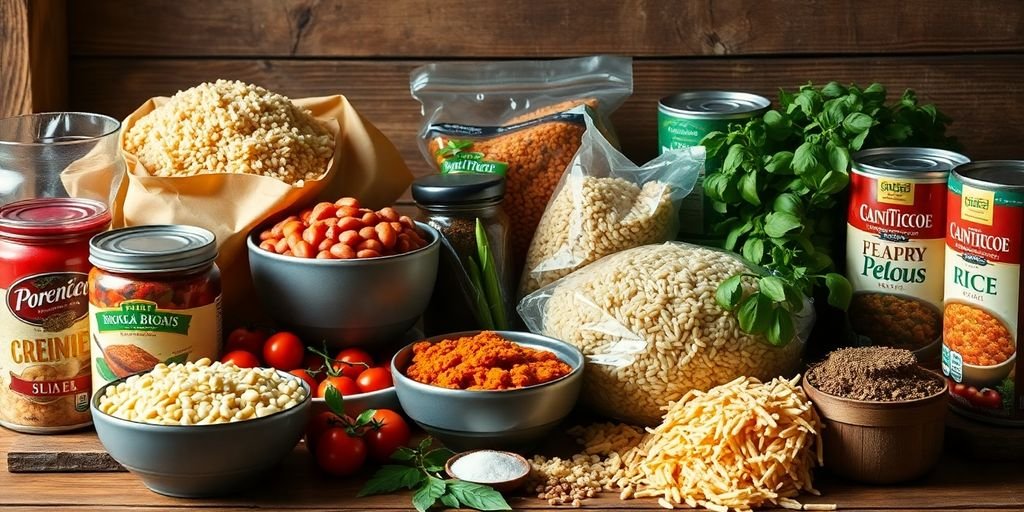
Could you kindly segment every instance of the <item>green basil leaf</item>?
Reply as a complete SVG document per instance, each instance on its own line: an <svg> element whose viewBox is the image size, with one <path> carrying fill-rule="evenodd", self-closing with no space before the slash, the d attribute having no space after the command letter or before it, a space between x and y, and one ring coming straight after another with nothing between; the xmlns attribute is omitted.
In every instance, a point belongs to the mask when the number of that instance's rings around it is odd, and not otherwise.
<svg viewBox="0 0 1024 512"><path fill-rule="evenodd" d="M725 280L717 287L715 297L719 306L728 311L734 310L742 298L744 291L742 285L742 275L734 275Z"/></svg>
<svg viewBox="0 0 1024 512"><path fill-rule="evenodd" d="M706 176L703 185L705 193L712 200L720 202L725 202L724 196L726 188L729 186L728 177L719 173L714 173Z"/></svg>
<svg viewBox="0 0 1024 512"><path fill-rule="evenodd" d="M420 454L424 454L428 452L433 444L434 441L433 438L428 436L421 440L418 446L418 451Z"/></svg>
<svg viewBox="0 0 1024 512"><path fill-rule="evenodd" d="M826 129L833 129L839 126L844 120L847 105L844 99L831 99L825 102L822 114L817 117L819 123Z"/></svg>
<svg viewBox="0 0 1024 512"><path fill-rule="evenodd" d="M447 491L457 498L462 505L482 511L512 510L501 494L489 486L457 480L446 480L447 487Z"/></svg>
<svg viewBox="0 0 1024 512"><path fill-rule="evenodd" d="M452 494L447 492L440 497L440 501L448 508L457 509L461 507L461 505L457 498Z"/></svg>
<svg viewBox="0 0 1024 512"><path fill-rule="evenodd" d="M763 116L763 120L766 126L770 128L779 127L784 124L783 116L777 111L773 109L774 110L768 110Z"/></svg>
<svg viewBox="0 0 1024 512"><path fill-rule="evenodd" d="M858 112L853 112L846 116L842 123L844 128L851 134L858 134L867 131L873 126L875 121L871 117L866 114Z"/></svg>
<svg viewBox="0 0 1024 512"><path fill-rule="evenodd" d="M850 159L848 150L846 148L831 144L827 144L828 157L831 170L842 173L847 173L849 170L849 163Z"/></svg>
<svg viewBox="0 0 1024 512"><path fill-rule="evenodd" d="M787 151L782 151L772 155L765 164L765 170L771 174L786 175L790 175L794 174L793 165L794 153Z"/></svg>
<svg viewBox="0 0 1024 512"><path fill-rule="evenodd" d="M333 412L340 417L344 417L345 413L343 396L339 390L333 386L328 385L324 394L325 402L331 412Z"/></svg>
<svg viewBox="0 0 1024 512"><path fill-rule="evenodd" d="M366 496L393 492L403 488L411 489L419 485L426 475L416 468L410 466L392 465L386 465L378 469L357 494L356 497L362 497Z"/></svg>
<svg viewBox="0 0 1024 512"><path fill-rule="evenodd" d="M742 250L742 254L747 260L756 265L760 265L764 257L764 241L759 238L749 238L744 244Z"/></svg>
<svg viewBox="0 0 1024 512"><path fill-rule="evenodd" d="M800 199L794 194L786 192L778 195L774 201L772 207L775 212L782 212L789 213L795 216L799 217L802 213L803 208Z"/></svg>
<svg viewBox="0 0 1024 512"><path fill-rule="evenodd" d="M761 201L758 195L757 174L754 172L749 172L741 176L739 180L740 194L743 199L754 206L760 206Z"/></svg>
<svg viewBox="0 0 1024 512"><path fill-rule="evenodd" d="M706 151L706 156L709 158L716 156L724 145L726 140L726 133L719 131L715 131L708 134L702 138L699 144L705 147Z"/></svg>
<svg viewBox="0 0 1024 512"><path fill-rule="evenodd" d="M442 467L443 468L451 457L455 455L454 452L446 448L438 448L426 453L423 458L423 461L425 465Z"/></svg>
<svg viewBox="0 0 1024 512"><path fill-rule="evenodd" d="M885 126L882 131L882 136L889 141L897 143L903 142L911 136L913 130L909 125L898 124L890 124Z"/></svg>
<svg viewBox="0 0 1024 512"><path fill-rule="evenodd" d="M744 299L739 306L736 316L740 327L742 331L752 334L760 334L766 331L771 321L772 303L768 298L759 292L755 292Z"/></svg>
<svg viewBox="0 0 1024 512"><path fill-rule="evenodd" d="M727 155L723 163L722 170L726 173L730 173L736 171L743 163L747 155L747 151L746 147L740 144L732 144L729 148Z"/></svg>
<svg viewBox="0 0 1024 512"><path fill-rule="evenodd" d="M852 296L852 288L850 282L843 276L837 273L829 273L825 275L825 283L829 291L828 296L828 303L837 308L845 311L849 306Z"/></svg>
<svg viewBox="0 0 1024 512"><path fill-rule="evenodd" d="M784 308L778 307L774 311L768 328L765 333L766 338L770 344L779 347L784 346L791 342L795 335L792 313Z"/></svg>
<svg viewBox="0 0 1024 512"><path fill-rule="evenodd" d="M775 302L786 302L785 284L783 280L775 276L766 276L759 278L758 282L760 292L765 295L771 300Z"/></svg>
<svg viewBox="0 0 1024 512"><path fill-rule="evenodd" d="M846 172L832 171L827 171L818 186L819 192L830 195L845 189L849 182L849 176Z"/></svg>
<svg viewBox="0 0 1024 512"><path fill-rule="evenodd" d="M873 83L863 90L863 96L870 101L879 102L879 103L884 102L887 93L885 87L878 83Z"/></svg>
<svg viewBox="0 0 1024 512"><path fill-rule="evenodd" d="M750 145L756 148L763 148L767 141L767 135L765 127L763 123L756 119L752 120L746 125L744 130Z"/></svg>
<svg viewBox="0 0 1024 512"><path fill-rule="evenodd" d="M729 230L729 231L723 243L723 248L729 251L733 251L735 248L739 238L744 234L740 228L740 226L738 226Z"/></svg>
<svg viewBox="0 0 1024 512"><path fill-rule="evenodd" d="M846 94L846 88L842 86L834 81L830 82L823 87L821 91L822 95L827 98L836 98L842 96Z"/></svg>
<svg viewBox="0 0 1024 512"><path fill-rule="evenodd" d="M403 446L395 450L390 457L390 459L398 461L406 462L414 460L416 456L416 452L410 448Z"/></svg>
<svg viewBox="0 0 1024 512"><path fill-rule="evenodd" d="M793 156L792 163L792 167L797 175L811 172L819 166L818 153L818 146L810 142L804 142L798 147Z"/></svg>
<svg viewBox="0 0 1024 512"><path fill-rule="evenodd" d="M864 131L859 134L851 140L850 145L850 150L855 151L860 150L863 146L867 137L870 132L868 131Z"/></svg>
<svg viewBox="0 0 1024 512"><path fill-rule="evenodd" d="M427 512L446 491L446 486L445 481L432 476L428 476L425 482L413 496L412 502L415 508L420 512Z"/></svg>
<svg viewBox="0 0 1024 512"><path fill-rule="evenodd" d="M799 312L803 309L805 296L797 287L790 283L786 283L785 288L786 301L790 306L790 308L794 313Z"/></svg>
<svg viewBox="0 0 1024 512"><path fill-rule="evenodd" d="M802 227L801 220L796 216L790 213L784 212L773 212L767 216L764 231L768 236L778 238L784 236L789 233Z"/></svg>

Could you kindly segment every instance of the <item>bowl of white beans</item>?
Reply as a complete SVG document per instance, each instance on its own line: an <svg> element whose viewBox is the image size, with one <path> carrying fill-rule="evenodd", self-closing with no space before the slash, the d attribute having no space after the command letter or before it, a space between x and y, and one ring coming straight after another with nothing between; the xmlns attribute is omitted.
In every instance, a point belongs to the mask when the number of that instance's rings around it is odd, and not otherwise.
<svg viewBox="0 0 1024 512"><path fill-rule="evenodd" d="M292 451L303 434L310 413L311 391L303 381L288 373L267 368L244 368L205 359L194 362L168 365L160 364L151 370L109 383L96 392L91 401L92 416L99 439L110 455L125 468L139 476L147 487L157 493L178 497L205 497L227 494L238 490L260 474L276 465Z"/></svg>

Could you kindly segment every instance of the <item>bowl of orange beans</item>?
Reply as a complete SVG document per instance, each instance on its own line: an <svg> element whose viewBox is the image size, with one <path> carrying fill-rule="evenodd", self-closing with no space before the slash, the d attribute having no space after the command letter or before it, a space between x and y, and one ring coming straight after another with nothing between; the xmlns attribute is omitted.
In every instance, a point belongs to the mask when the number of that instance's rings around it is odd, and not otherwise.
<svg viewBox="0 0 1024 512"><path fill-rule="evenodd" d="M430 226L399 214L392 206L376 210L363 207L356 198L344 197L332 203L323 202L252 231L247 239L250 268L255 289L269 312L278 322L307 339L325 340L332 346L366 345L398 339L413 325L426 308L433 290L439 259L440 234Z"/></svg>

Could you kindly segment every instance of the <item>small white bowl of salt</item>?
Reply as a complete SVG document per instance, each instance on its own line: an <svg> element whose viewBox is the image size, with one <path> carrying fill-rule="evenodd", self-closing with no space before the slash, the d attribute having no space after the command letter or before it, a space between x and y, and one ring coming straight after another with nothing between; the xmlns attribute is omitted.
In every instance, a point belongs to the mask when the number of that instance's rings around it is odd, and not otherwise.
<svg viewBox="0 0 1024 512"><path fill-rule="evenodd" d="M529 476L531 467L529 462L523 457L515 453L504 451L484 449L462 452L451 457L447 462L445 468L448 475L463 481L487 485L500 492L509 492L517 489L523 485Z"/></svg>

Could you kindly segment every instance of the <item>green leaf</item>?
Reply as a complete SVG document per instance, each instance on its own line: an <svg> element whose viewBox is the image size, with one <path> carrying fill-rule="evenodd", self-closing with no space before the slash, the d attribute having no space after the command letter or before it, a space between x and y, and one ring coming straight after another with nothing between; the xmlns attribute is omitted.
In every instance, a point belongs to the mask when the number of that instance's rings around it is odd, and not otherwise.
<svg viewBox="0 0 1024 512"><path fill-rule="evenodd" d="M849 176L846 172L832 171L828 171L823 177L821 182L818 186L820 193L831 195L844 189L849 182Z"/></svg>
<svg viewBox="0 0 1024 512"><path fill-rule="evenodd" d="M765 164L765 169L768 173L782 175L791 175L794 173L793 168L793 163L794 153L787 151L782 151L771 155Z"/></svg>
<svg viewBox="0 0 1024 512"><path fill-rule="evenodd" d="M797 287L790 283L786 283L785 288L785 293L787 302L790 306L791 311L798 312L802 310L804 306L804 294Z"/></svg>
<svg viewBox="0 0 1024 512"><path fill-rule="evenodd" d="M760 292L765 295L774 302L786 302L785 284L783 280L775 276L765 276L758 280Z"/></svg>
<svg viewBox="0 0 1024 512"><path fill-rule="evenodd" d="M415 508L420 512L427 512L446 491L446 486L445 481L432 476L428 476L425 482L413 496L412 501Z"/></svg>
<svg viewBox="0 0 1024 512"><path fill-rule="evenodd" d="M766 331L771 321L771 317L772 303L766 296L759 292L755 292L744 299L740 304L736 315L740 328L745 332L752 334L760 334Z"/></svg>
<svg viewBox="0 0 1024 512"><path fill-rule="evenodd" d="M765 127L762 122L756 119L753 119L746 125L744 130L750 145L756 148L763 148L767 141L767 136Z"/></svg>
<svg viewBox="0 0 1024 512"><path fill-rule="evenodd" d="M374 409L367 409L358 415L354 422L357 427L362 427L368 425L373 421L373 416L378 412Z"/></svg>
<svg viewBox="0 0 1024 512"><path fill-rule="evenodd" d="M859 133L855 138L851 140L850 145L850 150L856 151L860 150L863 146L865 142L866 138L870 131L864 131Z"/></svg>
<svg viewBox="0 0 1024 512"><path fill-rule="evenodd" d="M878 83L873 83L863 90L863 96L870 101L883 102L887 93L885 87Z"/></svg>
<svg viewBox="0 0 1024 512"><path fill-rule="evenodd" d="M764 241L759 238L749 238L744 244L742 250L742 254L747 260L756 265L761 264L764 256Z"/></svg>
<svg viewBox="0 0 1024 512"><path fill-rule="evenodd" d="M800 199L795 194L786 192L778 195L775 199L772 206L775 212L784 212L799 217L802 213L803 208Z"/></svg>
<svg viewBox="0 0 1024 512"><path fill-rule="evenodd" d="M96 368L101 377L106 381L113 381L118 379L118 378L109 367L104 359L99 357L95 359L96 363Z"/></svg>
<svg viewBox="0 0 1024 512"><path fill-rule="evenodd" d="M480 219L476 218L475 233L484 297L489 308L494 327L499 330L507 330L509 326L506 316L505 298L501 286L497 271L495 260L491 251L486 232Z"/></svg>
<svg viewBox="0 0 1024 512"><path fill-rule="evenodd" d="M715 298L720 307L728 311L733 310L739 303L743 296L742 275L735 275L728 278L721 283L716 290Z"/></svg>
<svg viewBox="0 0 1024 512"><path fill-rule="evenodd" d="M712 210L716 212L716 213L725 214L728 212L728 204L720 201L711 200L711 204Z"/></svg>
<svg viewBox="0 0 1024 512"><path fill-rule="evenodd" d="M501 494L489 486L457 480L446 480L447 487L447 491L457 498L462 505L482 511L512 510Z"/></svg>
<svg viewBox="0 0 1024 512"><path fill-rule="evenodd" d="M773 212L767 216L764 231L768 236L777 238L784 236L788 233L802 227L801 220L796 216L790 213L784 212Z"/></svg>
<svg viewBox="0 0 1024 512"><path fill-rule="evenodd" d="M705 193L712 200L720 202L726 202L725 197L725 192L729 185L728 177L720 173L714 173L706 176L703 185Z"/></svg>
<svg viewBox="0 0 1024 512"><path fill-rule="evenodd" d="M897 143L905 140L910 137L913 131L911 127L903 124L888 124L882 131L882 136L886 139Z"/></svg>
<svg viewBox="0 0 1024 512"><path fill-rule="evenodd" d="M344 417L345 413L343 396L339 390L333 386L328 385L324 394L325 402L329 410L340 417Z"/></svg>
<svg viewBox="0 0 1024 512"><path fill-rule="evenodd" d="M858 112L853 112L846 116L842 123L844 128L851 134L858 134L869 130L874 124L874 120L866 114Z"/></svg>
<svg viewBox="0 0 1024 512"><path fill-rule="evenodd" d="M448 508L457 509L461 507L459 500L452 494L446 492L440 497L440 501Z"/></svg>
<svg viewBox="0 0 1024 512"><path fill-rule="evenodd" d="M470 290L477 308L477 312L478 316L477 320L481 329L488 330L495 330L494 321L483 288L482 276L481 271L474 257L471 256L464 258L465 268L470 279L472 290Z"/></svg>
<svg viewBox="0 0 1024 512"><path fill-rule="evenodd" d="M850 282L843 276L837 273L829 273L825 275L825 283L829 291L828 296L828 303L833 306L844 311L847 309L852 298L852 288Z"/></svg>
<svg viewBox="0 0 1024 512"><path fill-rule="evenodd" d="M768 328L764 335L771 345L778 346L784 346L791 342L795 334L792 313L784 308L778 307L774 311Z"/></svg>
<svg viewBox="0 0 1024 512"><path fill-rule="evenodd" d="M770 110L764 114L763 120L767 135L771 139L777 141L781 141L786 139L792 135L792 125L788 118L784 116L776 110Z"/></svg>
<svg viewBox="0 0 1024 512"><path fill-rule="evenodd" d="M822 89L821 92L824 97L829 98L836 98L842 96L846 94L846 89L838 83L834 81L827 83Z"/></svg>
<svg viewBox="0 0 1024 512"><path fill-rule="evenodd" d="M186 352L169 358L164 362L166 365L177 364L184 364L188 360L189 352Z"/></svg>
<svg viewBox="0 0 1024 512"><path fill-rule="evenodd" d="M749 203L755 206L759 206L761 201L758 195L757 176L756 172L751 172L742 175L739 180L740 190L741 197Z"/></svg>
<svg viewBox="0 0 1024 512"><path fill-rule="evenodd" d="M386 465L378 469L357 494L356 497L360 497L393 492L403 488L412 489L417 486L425 479L426 475L418 469L410 466L394 465Z"/></svg>
<svg viewBox="0 0 1024 512"><path fill-rule="evenodd" d="M848 107L844 99L832 99L825 102L822 114L817 117L819 123L826 129L833 129L837 127L843 122L846 115L845 111Z"/></svg>
<svg viewBox="0 0 1024 512"><path fill-rule="evenodd" d="M797 175L811 172L819 166L818 154L819 150L817 145L810 142L804 142L798 147L793 156L792 163L792 167Z"/></svg>
<svg viewBox="0 0 1024 512"><path fill-rule="evenodd" d="M734 144L729 147L728 152L723 164L722 171L728 173L735 171L742 165L747 155L746 147L740 144Z"/></svg>
<svg viewBox="0 0 1024 512"><path fill-rule="evenodd" d="M700 140L700 145L704 146L706 151L706 157L711 158L716 157L724 145L726 140L726 133L719 131L715 131L708 134Z"/></svg>
<svg viewBox="0 0 1024 512"><path fill-rule="evenodd" d="M427 453L430 449L434 442L433 438L428 436L421 440L418 446L417 451L422 454Z"/></svg>
<svg viewBox="0 0 1024 512"><path fill-rule="evenodd" d="M437 448L425 454L423 460L424 465L429 466L439 467L443 468L451 457L455 455L454 452L446 448Z"/></svg>
<svg viewBox="0 0 1024 512"><path fill-rule="evenodd" d="M830 144L827 145L828 157L831 170L842 173L847 173L849 169L849 153L846 148Z"/></svg>
<svg viewBox="0 0 1024 512"><path fill-rule="evenodd" d="M414 460L417 454L417 452L412 449L408 447L402 446L397 449L391 454L390 459L398 461L406 462Z"/></svg>

